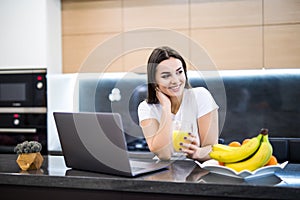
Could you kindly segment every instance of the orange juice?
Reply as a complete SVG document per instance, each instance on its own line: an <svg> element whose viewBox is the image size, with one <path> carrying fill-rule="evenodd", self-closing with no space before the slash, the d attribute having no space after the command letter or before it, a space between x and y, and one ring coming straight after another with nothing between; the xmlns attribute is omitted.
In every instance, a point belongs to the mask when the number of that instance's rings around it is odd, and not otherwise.
<svg viewBox="0 0 300 200"><path fill-rule="evenodd" d="M187 131L177 130L173 130L172 139L174 149L176 152L180 152L180 148L181 148L183 147L179 144L182 143L190 143L189 141L184 139L184 137L189 137L189 132Z"/></svg>

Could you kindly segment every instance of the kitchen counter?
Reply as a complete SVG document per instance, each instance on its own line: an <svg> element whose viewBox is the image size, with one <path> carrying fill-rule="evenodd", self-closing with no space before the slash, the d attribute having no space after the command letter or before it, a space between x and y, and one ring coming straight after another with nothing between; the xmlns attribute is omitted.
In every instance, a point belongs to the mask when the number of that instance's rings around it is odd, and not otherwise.
<svg viewBox="0 0 300 200"><path fill-rule="evenodd" d="M110 199L133 199L137 198L150 199L200 199L240 199L250 198L255 199L300 199L300 164L288 164L284 170L277 171L275 174L267 177L254 179L250 181L211 173L206 170L202 169L191 160L175 160L171 162L168 169L132 178L83 171L75 170L66 167L62 156L44 155L44 162L40 170L21 171L16 163L17 155L12 154L0 154L0 195L6 197L11 197L8 199L27 198L58 199Z"/></svg>

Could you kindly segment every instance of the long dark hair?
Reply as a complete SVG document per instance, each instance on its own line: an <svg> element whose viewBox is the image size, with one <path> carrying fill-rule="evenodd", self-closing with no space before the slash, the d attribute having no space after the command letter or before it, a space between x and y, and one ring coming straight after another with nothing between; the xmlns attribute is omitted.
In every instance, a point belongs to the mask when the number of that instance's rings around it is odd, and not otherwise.
<svg viewBox="0 0 300 200"><path fill-rule="evenodd" d="M155 104L159 102L159 101L156 96L156 92L155 89L157 85L155 78L156 70L157 66L163 61L168 59L171 57L175 58L180 60L183 66L184 71L186 79L185 89L186 88L191 88L191 87L188 80L187 73L187 69L186 64L184 60L180 54L172 48L165 46L162 47L159 47L154 49L151 54L148 60L147 69L148 89L148 91L147 102L151 104Z"/></svg>

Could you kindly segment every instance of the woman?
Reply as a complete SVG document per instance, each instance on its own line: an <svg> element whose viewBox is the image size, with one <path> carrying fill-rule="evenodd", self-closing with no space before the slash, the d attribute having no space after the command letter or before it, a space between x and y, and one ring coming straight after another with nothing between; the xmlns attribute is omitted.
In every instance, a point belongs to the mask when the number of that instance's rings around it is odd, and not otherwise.
<svg viewBox="0 0 300 200"><path fill-rule="evenodd" d="M177 120L183 120L192 122L195 128L192 134L186 138L186 142L180 143L182 152L189 158L201 161L209 159L209 154L212 145L218 142L218 107L211 95L204 87L195 88L191 88L188 80L186 63L179 53L168 47L160 47L153 50L149 58L147 67L148 89L148 96L146 100L140 103L138 110L139 121L148 145L150 151L156 154L158 158L165 160L169 160L174 152L172 144L172 121Z"/></svg>

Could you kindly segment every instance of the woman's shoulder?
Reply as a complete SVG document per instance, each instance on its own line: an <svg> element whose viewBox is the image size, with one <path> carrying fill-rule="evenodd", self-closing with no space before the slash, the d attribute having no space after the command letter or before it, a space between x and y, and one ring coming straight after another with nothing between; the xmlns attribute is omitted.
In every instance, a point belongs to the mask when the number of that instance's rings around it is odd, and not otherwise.
<svg viewBox="0 0 300 200"><path fill-rule="evenodd" d="M158 120L159 122L160 118L160 109L159 104L150 104L145 100L141 102L138 107L138 111L139 121L141 121L145 119L148 119L153 118Z"/></svg>
<svg viewBox="0 0 300 200"><path fill-rule="evenodd" d="M197 106L197 112L198 112L197 116L198 118L204 115L213 110L218 108L218 106L215 101L208 89L204 87L194 87L196 88L192 88L189 90L187 91L190 91L189 97L187 94L189 100L187 100L191 102L193 98L196 102Z"/></svg>
<svg viewBox="0 0 300 200"><path fill-rule="evenodd" d="M156 107L160 104L150 104L146 101L148 100L142 100L144 101L140 102L138 107L139 109L143 108L147 108Z"/></svg>
<svg viewBox="0 0 300 200"><path fill-rule="evenodd" d="M204 87L197 87L189 89L189 94L186 96L191 97L195 96L194 97L196 98L197 102L199 102L212 101L213 99L212 95L208 89Z"/></svg>
<svg viewBox="0 0 300 200"><path fill-rule="evenodd" d="M148 107L148 104L146 100L143 100L143 101L139 103L138 107L140 108L144 107Z"/></svg>
<svg viewBox="0 0 300 200"><path fill-rule="evenodd" d="M196 95L203 95L211 93L204 87L193 87L195 88L191 88L187 91L191 91L190 92L195 94Z"/></svg>

